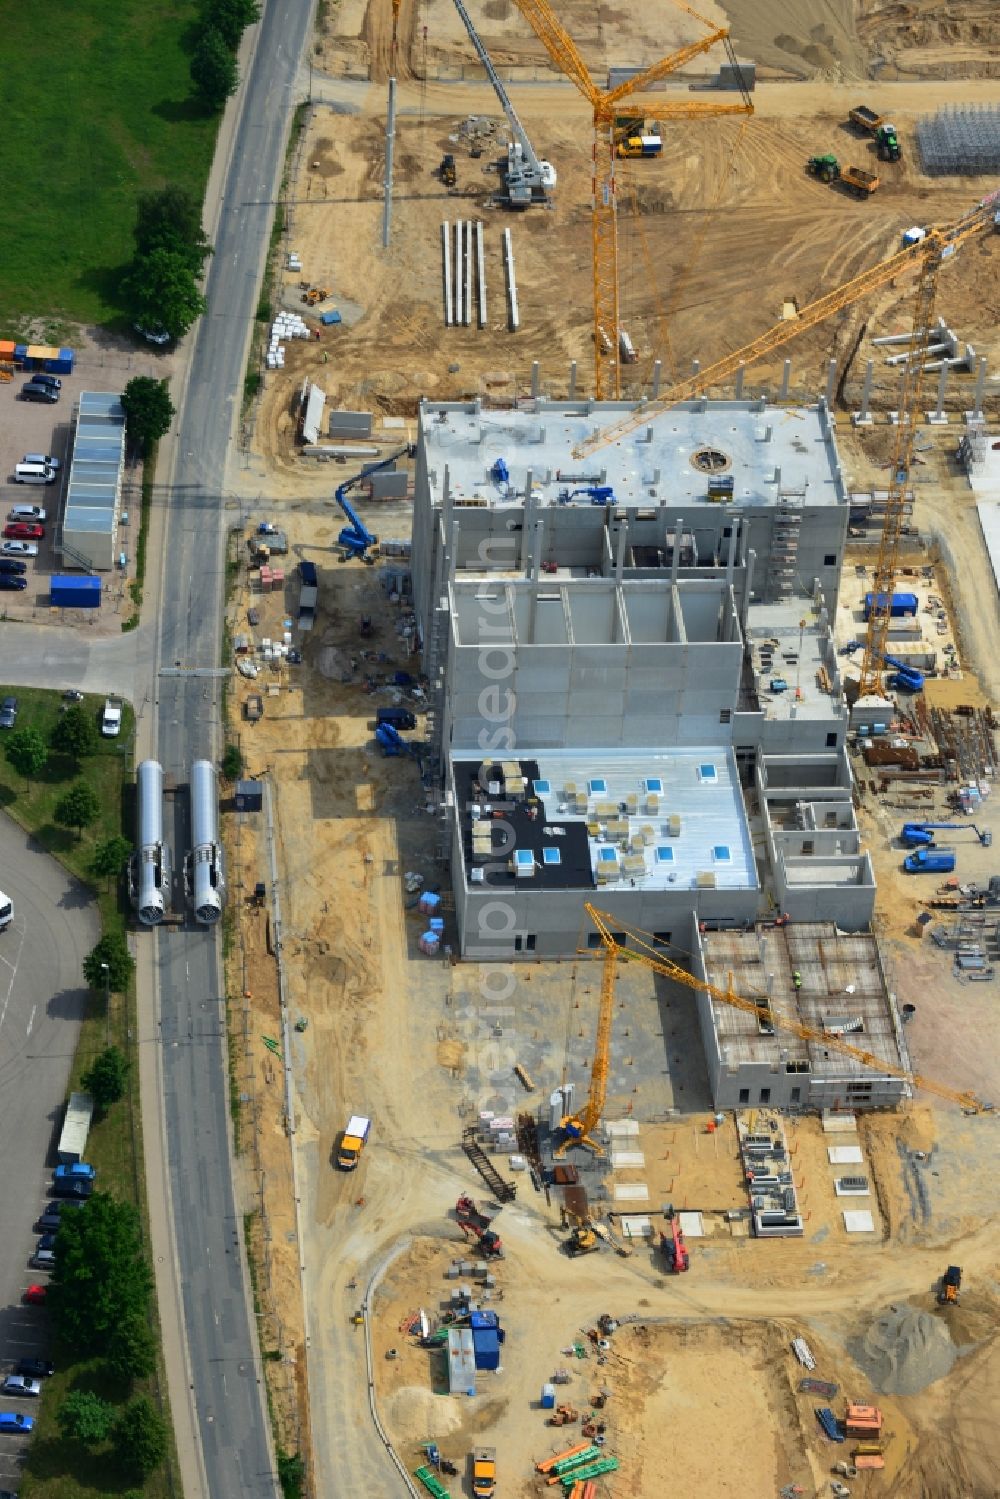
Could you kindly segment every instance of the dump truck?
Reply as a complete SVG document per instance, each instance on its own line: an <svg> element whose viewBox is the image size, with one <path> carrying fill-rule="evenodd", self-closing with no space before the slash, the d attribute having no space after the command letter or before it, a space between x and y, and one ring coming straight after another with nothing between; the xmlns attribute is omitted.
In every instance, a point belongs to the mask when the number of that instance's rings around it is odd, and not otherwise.
<svg viewBox="0 0 1000 1499"><path fill-rule="evenodd" d="M651 135L627 135L618 142L616 149L617 157L623 158L656 157L662 153L662 137Z"/></svg>
<svg viewBox="0 0 1000 1499"><path fill-rule="evenodd" d="M952 873L956 866L956 854L953 848L935 845L928 848L918 848L904 859L903 868L906 873Z"/></svg>
<svg viewBox="0 0 1000 1499"><path fill-rule="evenodd" d="M962 1267L950 1265L942 1276L938 1286L937 1300L939 1305L957 1305L960 1301L960 1292L962 1277Z"/></svg>
<svg viewBox="0 0 1000 1499"><path fill-rule="evenodd" d="M338 1166L344 1170L352 1170L356 1168L370 1133L371 1123L370 1118L352 1115L343 1134L337 1157Z"/></svg>
<svg viewBox="0 0 1000 1499"><path fill-rule="evenodd" d="M877 191L880 185L880 180L877 174L870 173L853 166L848 166L841 169L839 181L858 197L865 198Z"/></svg>
<svg viewBox="0 0 1000 1499"><path fill-rule="evenodd" d="M849 116L850 123L867 133L874 135L884 122L883 117L864 105L850 109Z"/></svg>
<svg viewBox="0 0 1000 1499"><path fill-rule="evenodd" d="M496 1453L494 1448L478 1447L474 1449L472 1461L472 1491L476 1499L491 1499L496 1490Z"/></svg>

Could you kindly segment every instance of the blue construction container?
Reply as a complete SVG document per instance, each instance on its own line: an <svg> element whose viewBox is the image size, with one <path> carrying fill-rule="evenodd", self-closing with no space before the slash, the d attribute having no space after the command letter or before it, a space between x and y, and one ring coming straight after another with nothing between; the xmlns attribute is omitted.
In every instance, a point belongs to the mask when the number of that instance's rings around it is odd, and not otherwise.
<svg viewBox="0 0 1000 1499"><path fill-rule="evenodd" d="M476 1370L498 1370L500 1363L500 1341L498 1333L493 1329L473 1330L474 1361Z"/></svg>
<svg viewBox="0 0 1000 1499"><path fill-rule="evenodd" d="M23 366L27 358L28 345L24 343L15 344L14 355L14 362Z"/></svg>
<svg viewBox="0 0 1000 1499"><path fill-rule="evenodd" d="M102 581L98 576L56 575L51 578L50 595L51 606L59 608L76 608L95 609L100 607L102 599Z"/></svg>
<svg viewBox="0 0 1000 1499"><path fill-rule="evenodd" d="M342 321L341 313L336 310L330 310L320 314L320 322L324 325L328 326L338 324Z"/></svg>
<svg viewBox="0 0 1000 1499"><path fill-rule="evenodd" d="M69 348L60 348L56 358L50 358L44 361L44 370L49 373L57 375L70 374L74 371L75 351Z"/></svg>
<svg viewBox="0 0 1000 1499"><path fill-rule="evenodd" d="M915 594L908 592L893 592L890 607L890 615L892 618L916 615L920 602ZM871 612L875 597L874 593L870 592L865 594L864 603L864 617L867 622ZM885 594L879 594L880 607L885 604Z"/></svg>

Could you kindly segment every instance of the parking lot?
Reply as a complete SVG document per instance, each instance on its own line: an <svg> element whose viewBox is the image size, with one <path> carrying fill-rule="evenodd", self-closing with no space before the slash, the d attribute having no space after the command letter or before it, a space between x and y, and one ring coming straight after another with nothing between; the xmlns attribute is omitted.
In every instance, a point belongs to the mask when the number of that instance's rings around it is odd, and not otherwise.
<svg viewBox="0 0 1000 1499"><path fill-rule="evenodd" d="M19 1359L53 1357L45 1306L25 1303L25 1291L31 1284L45 1284L49 1275L29 1265L39 1236L34 1227L47 1204L68 1079L86 999L81 973L82 959L99 936L99 926L92 897L4 815L0 813L0 883L14 904L14 921L0 936L0 1169L9 1185L4 1197L0 1243L0 1379L15 1371ZM0 1489L16 1491L27 1440L24 1433L0 1430ZM0 1392L0 1412L36 1417L46 1396L43 1379L41 1397L16 1397Z"/></svg>
<svg viewBox="0 0 1000 1499"><path fill-rule="evenodd" d="M53 612L50 605L50 580L53 573L66 571L52 544L61 526L72 446L73 422L77 399L82 389L108 389L107 377L95 379L93 370L88 380L78 372L57 377L63 382L58 401L52 404L21 400L20 391L31 378L31 372L17 370L11 380L0 384L0 503L5 526L14 505L39 505L46 510L45 534L38 544L38 556L23 556L28 586L22 591L0 591L0 619L55 620L61 623L80 623L97 630L103 624L117 631L130 569L103 575L103 602L100 611L73 610ZM53 456L60 464L55 483L43 485L15 483L14 468L29 453ZM137 487L134 497L126 490L122 507L129 516L129 525L119 529L120 548L133 564L132 528L138 529L140 497ZM109 386L114 390L119 380L116 375Z"/></svg>

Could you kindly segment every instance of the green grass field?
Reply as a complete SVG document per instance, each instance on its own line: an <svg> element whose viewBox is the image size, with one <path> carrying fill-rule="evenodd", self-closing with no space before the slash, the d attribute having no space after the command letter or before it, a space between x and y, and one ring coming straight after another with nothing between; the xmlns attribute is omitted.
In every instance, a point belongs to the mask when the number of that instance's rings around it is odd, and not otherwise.
<svg viewBox="0 0 1000 1499"><path fill-rule="evenodd" d="M133 713L126 703L121 735L101 742L98 752L78 764L72 758L53 752L39 778L28 787L2 754L4 735L0 733L0 805L76 876L95 887L103 931L126 931L125 895L120 883L94 880L89 867L95 843L122 832L130 838L135 816L131 808ZM55 1413L67 1392L81 1387L120 1403L129 1394L97 1361L68 1363L56 1348L57 1374L46 1383L44 1397L33 1412L37 1425L26 1455L26 1466L18 1490L23 1499L93 1499L94 1494L113 1495L140 1491L146 1499L169 1499L174 1490L164 1467L139 1486L121 1472L108 1445L91 1452L61 1435ZM112 995L109 1008L101 995L93 995L83 1024L69 1084L74 1088L95 1057L107 1044L116 1044L131 1060L128 1095L92 1125L87 1148L88 1159L97 1169L100 1188L137 1204L145 1222L145 1198L134 995ZM95 786L101 802L100 820L81 836L53 823L54 806L68 787L81 778ZM36 727L46 742L62 708L61 695L49 690L0 687L0 696L16 695L19 705L17 728ZM97 721L104 699L88 694L83 704ZM157 1381L144 1381L139 1386L157 1402Z"/></svg>
<svg viewBox="0 0 1000 1499"><path fill-rule="evenodd" d="M202 199L218 123L191 104L185 36L196 10L193 3L143 0L75 0L72 5L57 2L45 7L3 5L0 36L5 95L0 145L0 180L4 182L6 208L0 223L0 338L24 332L30 320L41 320L51 337L67 336L72 322L108 324L121 314L116 295L120 277L131 256L135 205L139 192L172 182Z"/></svg>

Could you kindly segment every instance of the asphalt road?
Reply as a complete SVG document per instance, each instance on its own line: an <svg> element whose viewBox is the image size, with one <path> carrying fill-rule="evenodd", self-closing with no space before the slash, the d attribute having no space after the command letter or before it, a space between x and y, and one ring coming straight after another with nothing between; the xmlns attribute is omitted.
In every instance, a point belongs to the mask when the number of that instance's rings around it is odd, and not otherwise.
<svg viewBox="0 0 1000 1499"><path fill-rule="evenodd" d="M273 1496L276 1490L263 1386L238 1234L239 1222L227 1133L228 1087L218 935L196 930L174 929L155 933L166 1135L173 1217L196 1418L203 1448L205 1479L212 1499ZM311 17L311 0L268 0L222 190L221 209L206 289L209 310L198 326L178 429L164 540L164 563L157 665L210 668L219 665L220 612L224 591L224 474L242 392L248 336L254 316L292 108L293 86ZM158 679L156 749L167 774L186 782L192 759L219 753L219 681L184 676ZM175 868L185 852L174 848Z"/></svg>
<svg viewBox="0 0 1000 1499"><path fill-rule="evenodd" d="M65 1092L87 997L82 981L82 960L100 935L93 897L6 817L0 817L0 885L14 901L15 920L0 936L0 1136L3 1140L5 1182L2 1194L0 1253L0 1376L11 1371L19 1356L52 1357L44 1308L22 1305L22 1294L27 1284L46 1281L46 1275L27 1268L37 1238L32 1230L45 1198L62 1120ZM16 1489L26 1439L16 1434L0 1436L0 1489ZM34 1415L37 1401L0 1399L0 1408Z"/></svg>

